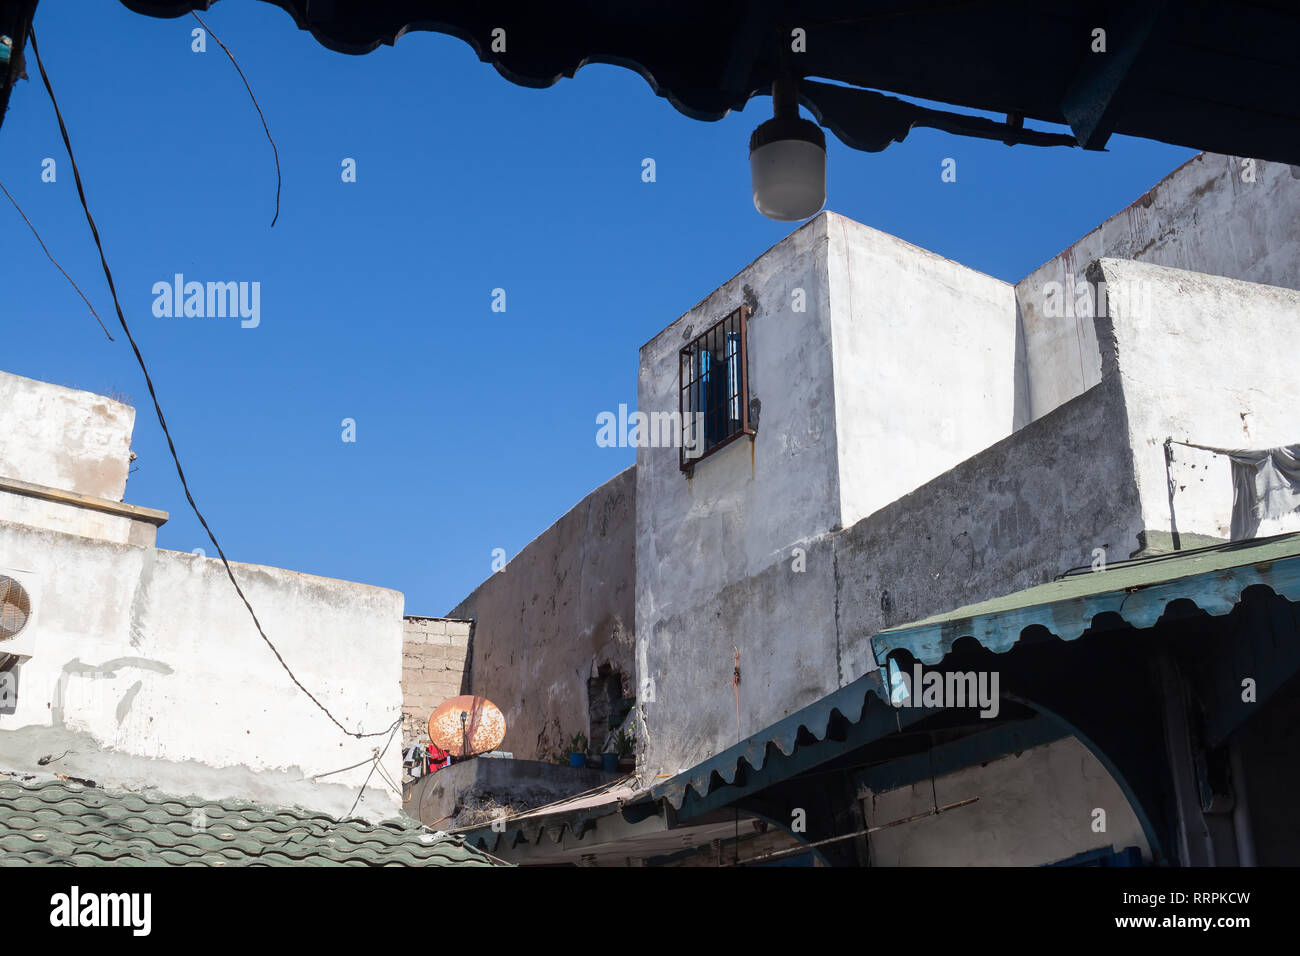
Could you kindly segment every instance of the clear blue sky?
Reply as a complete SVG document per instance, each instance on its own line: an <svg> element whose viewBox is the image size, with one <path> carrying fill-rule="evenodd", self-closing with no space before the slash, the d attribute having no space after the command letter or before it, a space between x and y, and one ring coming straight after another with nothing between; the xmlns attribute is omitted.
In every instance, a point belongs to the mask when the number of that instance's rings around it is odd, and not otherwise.
<svg viewBox="0 0 1300 956"><path fill-rule="evenodd" d="M793 229L759 216L748 192L747 137L771 112L767 97L715 124L685 118L632 71L596 64L544 91L516 87L455 38L417 32L361 58L331 53L268 3L222 4L205 16L248 75L278 143L284 179L281 217L271 230L275 184L271 150L238 75L217 45L191 53L192 19L160 20L131 14L120 3L46 3L38 9L37 31L127 314L153 375L193 490L231 558L390 587L405 592L407 614L442 615L488 575L494 547L512 556L587 493L634 461L634 451L596 446L596 414L635 403L638 347ZM829 208L1005 280L1015 281L1140 195L1193 152L1120 137L1106 154L1000 145L919 130L881 154L856 153L829 136ZM158 544L175 550L211 549L184 499L139 371L117 324L49 102L29 56L32 81L18 84L0 135L0 176L115 333L111 344L6 201L0 196L0 370L125 397L138 409L128 501L172 512ZM261 282L261 325L243 330L236 319L154 318L152 285L179 272L189 280ZM40 182L42 158L58 160L57 183ZM943 158L957 159L957 183L940 182ZM357 159L358 182L340 181L344 157ZM341 441L343 418L357 421L356 444ZM657 182L640 179L645 156L656 159ZM505 314L490 311L496 287L508 293Z"/></svg>

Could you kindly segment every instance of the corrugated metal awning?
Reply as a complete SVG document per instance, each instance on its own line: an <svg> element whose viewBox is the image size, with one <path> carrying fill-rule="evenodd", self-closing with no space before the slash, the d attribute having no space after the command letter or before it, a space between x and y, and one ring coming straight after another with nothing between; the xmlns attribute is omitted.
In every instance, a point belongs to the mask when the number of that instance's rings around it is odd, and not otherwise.
<svg viewBox="0 0 1300 956"><path fill-rule="evenodd" d="M1292 601L1300 601L1300 532L1168 554L1111 565L1104 570L1086 572L884 631L871 638L877 663L882 665L893 651L905 650L922 663L937 664L952 651L954 642L969 637L998 654L1010 650L1030 628L1040 627L1061 640L1072 641L1095 627L1103 627L1109 614L1113 624L1145 629L1155 624L1174 601L1189 601L1208 615L1224 615L1240 602L1244 591L1259 584Z"/></svg>
<svg viewBox="0 0 1300 956"><path fill-rule="evenodd" d="M920 707L902 711L890 706L878 672L873 671L699 764L650 789L652 798L665 800L676 811L690 812L688 798L695 804L694 813L724 805L726 800L708 800L715 791L730 788L753 792L832 758L849 746L861 746L934 712Z"/></svg>

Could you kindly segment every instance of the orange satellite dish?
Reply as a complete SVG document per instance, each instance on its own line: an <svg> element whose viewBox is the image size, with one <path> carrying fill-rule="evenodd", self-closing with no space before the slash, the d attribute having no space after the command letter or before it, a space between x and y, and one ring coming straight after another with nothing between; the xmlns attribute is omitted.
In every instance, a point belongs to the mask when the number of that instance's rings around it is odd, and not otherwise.
<svg viewBox="0 0 1300 956"><path fill-rule="evenodd" d="M486 753L496 749L503 741L506 728L505 718L499 708L486 698L472 695L461 695L445 701L434 710L429 719L428 726L430 740L441 749L457 757L462 757Z"/></svg>

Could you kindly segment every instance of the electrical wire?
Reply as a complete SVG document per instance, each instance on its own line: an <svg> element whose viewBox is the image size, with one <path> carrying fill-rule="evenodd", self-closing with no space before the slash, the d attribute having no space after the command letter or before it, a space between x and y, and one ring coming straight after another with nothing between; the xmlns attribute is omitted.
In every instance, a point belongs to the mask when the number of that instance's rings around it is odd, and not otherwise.
<svg viewBox="0 0 1300 956"><path fill-rule="evenodd" d="M98 230L88 205L81 177L64 120L40 53L34 24L29 37L41 76L55 112L64 146L71 164L80 202L95 243L119 321L141 370L157 417L165 437L188 503L218 554L229 579L247 609L260 636L294 684L344 733L356 739L381 736L390 729L367 733L348 730L319 699L302 684L265 632L252 606L235 577L229 562L214 533L197 505L190 489L151 377L139 347L126 321ZM396 728L401 722L400 715L392 726Z"/></svg>
<svg viewBox="0 0 1300 956"><path fill-rule="evenodd" d="M26 223L49 259L79 295L110 341L115 341L104 324L101 318L88 299L77 284L52 255L46 244L34 225L17 202L4 185L0 182L0 188Z"/></svg>
<svg viewBox="0 0 1300 956"><path fill-rule="evenodd" d="M314 781L363 766L373 761L373 753L372 756L366 758L346 767L314 775L310 778Z"/></svg>
<svg viewBox="0 0 1300 956"><path fill-rule="evenodd" d="M382 751L374 756L371 769L361 787L347 816L352 817L355 812L370 781L392 741L393 737L401 723L400 715L393 725L387 741Z"/></svg>
<svg viewBox="0 0 1300 956"><path fill-rule="evenodd" d="M191 10L192 16L200 23L203 28L224 51L234 66L244 84L262 123L266 136L272 147L277 177L275 212L271 225L272 229L278 219L280 208L280 197L282 178L277 146L271 134L264 115L247 79L231 51L198 15L196 11Z"/></svg>

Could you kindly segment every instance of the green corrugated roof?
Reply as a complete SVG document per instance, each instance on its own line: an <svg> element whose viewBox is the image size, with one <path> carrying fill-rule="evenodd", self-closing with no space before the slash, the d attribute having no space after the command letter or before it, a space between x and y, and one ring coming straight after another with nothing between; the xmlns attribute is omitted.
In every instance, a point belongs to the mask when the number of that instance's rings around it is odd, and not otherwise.
<svg viewBox="0 0 1300 956"><path fill-rule="evenodd" d="M216 801L110 790L57 779L39 781L0 777L0 866L44 864L94 866L243 866L247 865L490 866L497 862L454 837L432 832L411 819L400 819L372 825L358 819L340 820L298 809L268 807L235 800Z"/></svg>
<svg viewBox="0 0 1300 956"><path fill-rule="evenodd" d="M1300 600L1300 534L1293 533L1266 538L1228 543L1192 551L1170 553L1108 566L1105 570L1077 574L880 632L871 641L880 662L894 649L906 648L925 663L937 663L960 637L972 637L998 653L1009 649L1027 626L1040 625L1063 639L1072 640L1088 629L1097 614L1112 611L1137 628L1152 626L1171 600L1190 600L1210 614L1224 614L1236 604L1245 588L1262 583L1290 600Z"/></svg>

